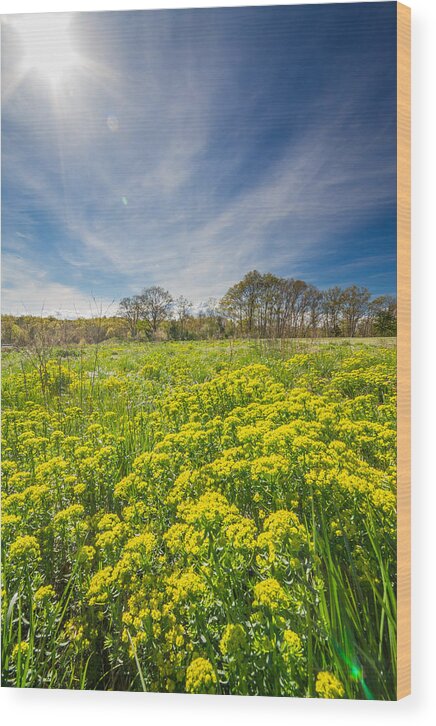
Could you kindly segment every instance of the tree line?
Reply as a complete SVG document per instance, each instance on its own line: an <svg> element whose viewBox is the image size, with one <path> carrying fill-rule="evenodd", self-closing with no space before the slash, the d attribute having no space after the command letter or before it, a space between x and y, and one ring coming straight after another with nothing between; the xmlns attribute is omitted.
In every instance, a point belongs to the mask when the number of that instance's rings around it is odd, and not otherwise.
<svg viewBox="0 0 436 726"><path fill-rule="evenodd" d="M388 294L373 298L368 288L355 285L343 288L335 286L323 291L303 280L279 277L270 273L262 274L255 270L247 273L242 280L231 286L220 300L211 299L194 309L193 303L184 296L174 297L161 286L152 286L144 289L141 293L121 299L116 316L96 315L91 318L61 319L51 316L46 317L2 315L2 344L22 347L36 342L60 345L99 343L107 339L130 340L188 340L239 337L273 338L316 337L383 337L396 335L397 321L396 299Z"/></svg>
<svg viewBox="0 0 436 726"><path fill-rule="evenodd" d="M201 309L193 314L193 304L183 296L174 299L168 291L159 286L147 287L142 293L120 300L119 314L127 323L131 337L136 338L141 330L153 339L163 327L171 338L196 337L201 321L207 318L215 321L213 337L226 337L233 336L269 338L318 337L396 336L397 314L396 298L385 294L374 298L366 287L354 285L344 288L337 286L322 291L303 280L279 277L270 273L262 274L255 270L247 273L242 280L230 287L220 301L211 300Z"/></svg>

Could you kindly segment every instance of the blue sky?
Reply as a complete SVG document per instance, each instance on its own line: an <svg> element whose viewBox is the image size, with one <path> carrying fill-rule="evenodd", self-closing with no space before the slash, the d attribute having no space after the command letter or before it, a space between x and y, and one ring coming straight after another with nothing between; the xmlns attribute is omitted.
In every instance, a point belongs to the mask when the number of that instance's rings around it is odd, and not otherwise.
<svg viewBox="0 0 436 726"><path fill-rule="evenodd" d="M88 314L97 307L114 313L119 299L156 283L175 295L184 294L196 302L219 296L251 269L304 279L319 286L363 284L375 294L396 292L396 2L352 4L2 16L2 204L3 312Z"/></svg>

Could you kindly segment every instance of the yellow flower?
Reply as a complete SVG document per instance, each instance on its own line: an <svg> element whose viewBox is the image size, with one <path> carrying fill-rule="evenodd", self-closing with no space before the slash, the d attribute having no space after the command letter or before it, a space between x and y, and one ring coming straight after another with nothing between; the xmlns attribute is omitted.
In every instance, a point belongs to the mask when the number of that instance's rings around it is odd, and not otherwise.
<svg viewBox="0 0 436 726"><path fill-rule="evenodd" d="M104 529L101 533L96 536L95 543L97 548L102 549L110 549L115 546L119 545L123 538L125 531L125 527L124 523L120 522L114 525L112 529Z"/></svg>
<svg viewBox="0 0 436 726"><path fill-rule="evenodd" d="M28 653L29 649L29 642L27 641L20 641L22 642L16 644L13 649L12 652L12 658L17 659L19 654L21 654L21 656L25 656Z"/></svg>
<svg viewBox="0 0 436 726"><path fill-rule="evenodd" d="M104 531L113 529L120 521L120 519L116 513L106 513L99 519L98 524L98 531Z"/></svg>
<svg viewBox="0 0 436 726"><path fill-rule="evenodd" d="M256 584L254 590L255 598L253 602L253 606L258 607L263 606L273 611L286 608L288 606L289 600L287 595L277 580L273 578L269 578Z"/></svg>
<svg viewBox="0 0 436 726"><path fill-rule="evenodd" d="M170 527L163 537L166 544L169 550L172 554L181 554L196 555L200 553L204 540L204 532L195 530L192 525L181 523L176 523Z"/></svg>
<svg viewBox="0 0 436 726"><path fill-rule="evenodd" d="M156 537L150 532L144 532L144 533L137 535L130 539L129 539L124 548L124 551L129 552L138 552L143 555L150 556L155 546L156 542Z"/></svg>
<svg viewBox="0 0 436 726"><path fill-rule="evenodd" d="M275 477L286 474L289 469L289 463L286 458L277 454L270 454L272 455L259 457L252 462L251 469L251 475L254 480L270 477L274 478Z"/></svg>
<svg viewBox="0 0 436 726"><path fill-rule="evenodd" d="M298 550L304 542L306 538L306 532L303 526L301 525L297 515L290 511L282 509L271 514L265 519L263 527L265 532L269 533L274 543L278 545L286 543L292 550Z"/></svg>
<svg viewBox="0 0 436 726"><path fill-rule="evenodd" d="M85 523L83 522L84 512L84 507L79 504L73 504L67 508L58 512L54 517L53 522L55 528L59 529L69 524L73 525L76 524L80 524L82 528Z"/></svg>
<svg viewBox="0 0 436 726"><path fill-rule="evenodd" d="M44 603L56 597L55 589L50 585L40 587L35 593L34 596L34 600L35 604Z"/></svg>
<svg viewBox="0 0 436 726"><path fill-rule="evenodd" d="M249 519L245 517L241 517L233 523L228 526L226 530L226 537L235 549L242 550L253 550L255 546L255 537L257 532L255 524Z"/></svg>
<svg viewBox="0 0 436 726"><path fill-rule="evenodd" d="M277 552L281 553L285 548L287 554L292 553L297 554L306 541L307 536L305 528L301 525L297 516L293 512L285 510L278 510L267 517L264 522L264 530L259 536L257 540L258 547L262 550L267 550L268 554L268 560L271 564L275 561Z"/></svg>
<svg viewBox="0 0 436 726"><path fill-rule="evenodd" d="M228 624L225 628L220 643L220 649L223 655L226 655L238 659L243 658L247 651L248 647L247 635L242 625L238 624Z"/></svg>
<svg viewBox="0 0 436 726"><path fill-rule="evenodd" d="M282 651L283 657L286 663L290 663L292 660L296 660L301 659L303 655L303 651L302 642L299 636L294 631L290 630L286 630L283 636Z"/></svg>
<svg viewBox="0 0 436 726"><path fill-rule="evenodd" d="M191 570L183 572L177 572L167 578L167 590L172 599L176 603L180 603L189 600L195 600L202 596L206 590L205 584L198 575Z"/></svg>
<svg viewBox="0 0 436 726"><path fill-rule="evenodd" d="M216 692L217 677L213 667L209 660L199 657L192 661L188 667L186 673L186 691L189 693L212 693Z"/></svg>
<svg viewBox="0 0 436 726"><path fill-rule="evenodd" d="M214 523L220 522L232 515L238 515L238 511L235 505L230 505L225 496L214 490L203 495L195 502L181 503L178 508L178 514L184 521L191 524L200 523L206 527Z"/></svg>
<svg viewBox="0 0 436 726"><path fill-rule="evenodd" d="M73 619L68 620L65 624L63 633L70 643L76 646L80 646L86 649L90 644L89 639L85 637L85 633L83 625L77 620L73 618Z"/></svg>
<svg viewBox="0 0 436 726"><path fill-rule="evenodd" d="M85 545L80 548L78 555L78 559L81 564L85 565L89 565L91 564L96 553L95 548L89 545Z"/></svg>
<svg viewBox="0 0 436 726"><path fill-rule="evenodd" d="M316 681L315 689L321 698L330 698L328 699L342 698L345 692L342 684L340 680L330 672L323 671L318 673Z"/></svg>
<svg viewBox="0 0 436 726"><path fill-rule="evenodd" d="M91 580L87 594L87 597L91 605L96 604L102 604L106 603L109 597L109 590L113 580L112 574L113 572L113 567L108 566L94 574Z"/></svg>
<svg viewBox="0 0 436 726"><path fill-rule="evenodd" d="M2 531L5 538L10 534L11 534L18 529L21 523L21 518L16 514L6 514L4 513L2 517Z"/></svg>
<svg viewBox="0 0 436 726"><path fill-rule="evenodd" d="M391 492L387 490L379 488L375 490L372 494L372 500L375 507L382 510L386 514L394 514L396 507L396 499L395 495Z"/></svg>
<svg viewBox="0 0 436 726"><path fill-rule="evenodd" d="M31 562L37 561L41 558L40 548L36 537L29 535L25 535L20 537L19 537L11 544L9 553L10 553L10 559L19 562Z"/></svg>

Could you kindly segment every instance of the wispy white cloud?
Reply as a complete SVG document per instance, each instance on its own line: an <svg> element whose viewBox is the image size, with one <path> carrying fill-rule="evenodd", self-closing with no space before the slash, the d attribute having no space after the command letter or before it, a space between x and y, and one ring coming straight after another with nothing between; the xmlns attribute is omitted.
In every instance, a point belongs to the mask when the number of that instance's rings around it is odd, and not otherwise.
<svg viewBox="0 0 436 726"><path fill-rule="evenodd" d="M86 295L77 287L52 281L46 271L28 262L22 258L8 254L4 254L2 264L2 309L6 312L16 315L58 315L72 318L80 316L91 317L103 313L109 315L115 313L117 306L116 301L105 298L96 298L92 294Z"/></svg>
<svg viewBox="0 0 436 726"><path fill-rule="evenodd" d="M199 297L222 294L227 287L253 266L274 271L287 265L298 272L301 260L321 255L326 239L360 225L369 212L382 212L391 201L391 190L395 172L394 165L387 166L383 173L375 173L371 161L374 151L364 146L357 151L353 143L341 139L341 123L337 122L319 134L319 130L312 131L296 145L290 145L280 161L257 184L242 192L234 199L229 199L216 210L213 195L203 194L201 212L196 218L189 207L189 195L186 209L176 204L176 219L157 217L142 222L139 238L135 220L127 218L124 230L128 238L127 243L117 237L121 230L111 229L103 216L98 235L92 234L85 227L80 233L91 251L106 255L103 263L123 273L137 287L143 283L145 273L180 293L189 291ZM270 243L276 228L283 222L286 226L286 233L275 246ZM191 168L188 162L184 168L187 176Z"/></svg>

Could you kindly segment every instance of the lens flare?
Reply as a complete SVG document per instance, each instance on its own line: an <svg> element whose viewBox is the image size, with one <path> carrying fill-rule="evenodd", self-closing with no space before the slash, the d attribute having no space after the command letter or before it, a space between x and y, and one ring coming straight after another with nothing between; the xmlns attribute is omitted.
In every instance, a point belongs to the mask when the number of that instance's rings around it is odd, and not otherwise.
<svg viewBox="0 0 436 726"><path fill-rule="evenodd" d="M374 696L371 691L367 685L363 676L363 669L357 661L358 660L351 660L337 644L336 649L338 653L348 668L350 672L352 678L359 683L365 696L366 700L374 700Z"/></svg>
<svg viewBox="0 0 436 726"><path fill-rule="evenodd" d="M117 117L112 115L108 116L106 122L108 127L111 132L114 132L118 131L119 127L119 122Z"/></svg>

